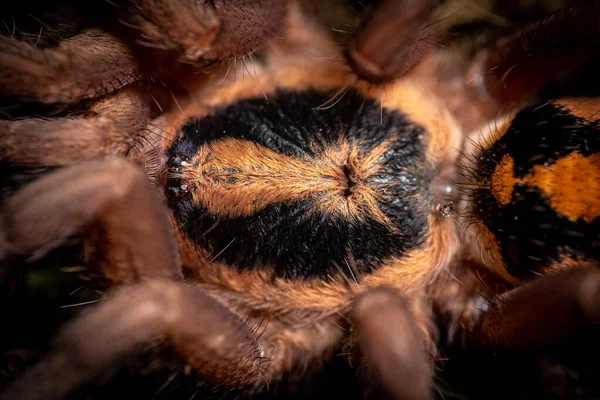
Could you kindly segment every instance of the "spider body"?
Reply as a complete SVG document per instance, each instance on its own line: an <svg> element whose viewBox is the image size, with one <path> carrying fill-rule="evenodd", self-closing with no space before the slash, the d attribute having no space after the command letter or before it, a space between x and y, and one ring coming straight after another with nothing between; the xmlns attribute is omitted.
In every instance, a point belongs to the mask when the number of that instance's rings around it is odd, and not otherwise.
<svg viewBox="0 0 600 400"><path fill-rule="evenodd" d="M435 53L410 75L391 80L385 87L358 82L347 66L325 60L344 53L329 41L327 32L291 1L282 35L265 44L261 57L242 65L217 65L200 75L180 75L179 90L135 84L93 101L86 111L63 118L1 121L1 158L12 168L58 167L9 196L3 204L0 232L0 256L42 254L66 236L81 232L86 244L87 262L100 270L111 288L103 300L65 328L55 349L5 390L3 398L60 398L153 339L165 339L208 383L253 394L316 361L333 357L334 349L349 348L348 359L360 361L371 381L380 382L387 393L398 399L432 398L431 377L436 351L436 334L432 316L434 309L478 343L494 346L527 347L559 340L587 322L598 320L597 266L598 215L597 107L578 101L537 105L497 119L501 123L475 132L443 97L427 75L439 62ZM558 133L547 147L538 136L547 120ZM517 277L530 276L530 272L560 271L520 286ZM592 194L575 197L560 189L561 183L573 192L589 185ZM474 102L473 117L491 112ZM533 136L522 141L518 131L533 129ZM484 314L478 308L483 298L491 299ZM583 182L573 170L586 171ZM507 222L507 216L518 218L519 224ZM543 215L527 212L543 207ZM474 94L465 85L465 99ZM528 313L521 313L523 303L529 304Z"/></svg>

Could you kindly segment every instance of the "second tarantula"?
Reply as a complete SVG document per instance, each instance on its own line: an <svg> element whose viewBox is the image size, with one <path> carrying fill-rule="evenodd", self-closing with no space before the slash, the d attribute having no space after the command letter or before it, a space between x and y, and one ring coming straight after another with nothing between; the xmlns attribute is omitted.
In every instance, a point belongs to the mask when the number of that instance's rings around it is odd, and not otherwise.
<svg viewBox="0 0 600 400"><path fill-rule="evenodd" d="M0 217L0 257L40 255L75 233L85 236L88 263L100 269L111 286L103 300L64 329L54 350L4 390L3 399L60 398L152 339L165 338L207 382L253 394L309 361L327 357L342 342L389 395L398 399L431 399L436 343L431 311L436 308L477 342L490 346L521 348L553 343L587 323L598 321L598 214L598 100L562 100L529 106L524 94L540 85L510 38L481 52L461 75L436 81L430 71L441 71L441 55L434 50L406 75L375 74L359 43L348 54L360 77L388 82L374 86L359 80L347 66L330 60L345 58L323 26L294 2L288 2L280 34L265 43L259 57L242 62L213 65L203 73L168 74L173 85L150 85L117 79L119 89L102 76L114 73L111 48L103 48L98 66L74 51L30 51L69 68L70 80L33 66L21 43L7 39L1 62L13 72L0 76L1 87L15 98L68 103L93 98L83 113L52 119L27 118L0 122L0 157L12 169L51 169L4 200ZM592 3L570 9L522 34L534 59L550 56L544 40L560 45L559 54L593 29L599 6ZM195 60L211 51L189 47L188 39L159 35L171 40L160 49L188 54ZM148 68L169 66L127 49L123 54ZM471 110L462 110L449 98L450 81L463 99L473 98ZM577 25L580 32L557 42L557 27ZM595 51L584 44L568 63ZM520 109L491 119L516 101ZM484 314L479 311L483 296L492 299ZM251 329L266 318L269 322L260 334ZM475 276L502 283L483 287ZM564 193L558 185L580 193L577 199ZM97 55L92 43L77 48ZM515 68L519 73L516 80L506 79ZM455 183L466 195L451 190ZM549 275L532 280L532 273Z"/></svg>

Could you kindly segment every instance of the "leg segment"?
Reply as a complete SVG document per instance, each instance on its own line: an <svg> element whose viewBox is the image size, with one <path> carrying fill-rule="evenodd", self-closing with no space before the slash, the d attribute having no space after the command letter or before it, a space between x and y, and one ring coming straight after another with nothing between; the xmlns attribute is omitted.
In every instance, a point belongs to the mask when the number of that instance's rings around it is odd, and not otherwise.
<svg viewBox="0 0 600 400"><path fill-rule="evenodd" d="M437 0L386 0L381 2L366 18L364 22L357 32L348 49L348 58L350 66L359 77L368 81L376 83L386 82L405 74L423 58L436 44L439 34L432 26L431 19L435 8L438 4Z"/></svg>
<svg viewBox="0 0 600 400"><path fill-rule="evenodd" d="M497 297L483 318L475 337L482 344L500 347L518 349L532 348L552 345L574 333L587 324L600 322L600 270L575 269L546 275Z"/></svg>
<svg viewBox="0 0 600 400"><path fill-rule="evenodd" d="M183 60L191 62L198 60L211 48L219 30L220 24L215 11L210 5L194 0L129 0L131 10L127 18L140 32L138 43L149 47L172 51L181 52Z"/></svg>
<svg viewBox="0 0 600 400"><path fill-rule="evenodd" d="M215 383L234 387L253 384L261 380L260 370L261 350L256 335L251 332L243 322L223 306L204 294L197 288L184 286L178 283L158 280L154 280L121 290L103 300L100 305L71 324L60 336L55 350L10 386L0 396L1 400L18 400L59 399L135 350L137 346L159 336L165 336L172 341L176 349L194 365L203 376Z"/></svg>
<svg viewBox="0 0 600 400"><path fill-rule="evenodd" d="M137 63L130 50L120 39L108 33L95 29L91 29L64 41L56 48L48 49L40 49L30 44L4 36L0 36L0 94L17 96L26 99L48 103L72 103L83 99L99 97L112 92L139 78Z"/></svg>
<svg viewBox="0 0 600 400"><path fill-rule="evenodd" d="M126 161L117 158L84 162L65 167L30 184L7 200L0 212L0 259L10 254L25 255L42 253L85 226L93 228L96 253L107 277L116 282L134 281L143 278L161 278L180 279L182 275L177 246L165 208L159 195L142 174Z"/></svg>
<svg viewBox="0 0 600 400"><path fill-rule="evenodd" d="M99 115L87 118L76 118L41 119L31 118L12 121L0 120L0 159L14 167L49 167L66 165L76 161L110 155L125 155L131 149L137 135L147 127L150 117L149 105L136 91L124 89L116 94L98 101L90 108Z"/></svg>
<svg viewBox="0 0 600 400"><path fill-rule="evenodd" d="M208 62L240 57L261 49L271 38L285 27L286 2L278 0L216 0L212 5L194 0L129 0L132 10L126 18L141 32L138 43L144 46L180 53L179 61L190 63L198 63L203 60Z"/></svg>
<svg viewBox="0 0 600 400"><path fill-rule="evenodd" d="M203 56L210 60L216 60L231 59L236 57L245 56L261 49L266 45L268 41L286 28L286 15L288 2L276 0L244 0L226 1L220 0L215 2L215 8L221 23L221 29L213 48Z"/></svg>
<svg viewBox="0 0 600 400"><path fill-rule="evenodd" d="M116 130L113 122L105 118L83 118L71 119L65 118L48 120L31 118L17 121L0 121L0 152L2 160L16 167L62 166L81 159L103 156L123 154L129 148L127 138L119 136L121 131Z"/></svg>
<svg viewBox="0 0 600 400"><path fill-rule="evenodd" d="M394 290L379 288L367 292L358 299L354 307L354 326L361 352L365 356L368 364L392 398L400 400L433 399L432 388L432 364L428 361L416 328L414 318L406 303Z"/></svg>
<svg viewBox="0 0 600 400"><path fill-rule="evenodd" d="M513 35L499 40L494 48L482 51L479 57L481 64L475 63L481 67L480 73L487 89L493 96L499 108L504 108L525 101L550 82L561 72L575 67L584 61L600 54L599 49L600 26L597 22L600 15L600 3L593 1L584 1L579 4L568 7L541 21L532 25Z"/></svg>

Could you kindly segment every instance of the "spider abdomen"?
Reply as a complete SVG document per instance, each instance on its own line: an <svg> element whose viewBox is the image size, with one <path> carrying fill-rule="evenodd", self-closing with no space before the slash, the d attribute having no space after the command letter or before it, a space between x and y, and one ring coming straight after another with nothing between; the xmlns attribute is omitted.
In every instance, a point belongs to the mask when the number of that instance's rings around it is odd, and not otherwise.
<svg viewBox="0 0 600 400"><path fill-rule="evenodd" d="M483 151L477 170L480 187L473 192L474 212L496 239L505 265L510 273L519 277L527 277L558 264L593 262L600 260L599 246L600 242L600 133L598 119L582 117L558 103L547 103L524 109L517 115L504 135L488 149Z"/></svg>

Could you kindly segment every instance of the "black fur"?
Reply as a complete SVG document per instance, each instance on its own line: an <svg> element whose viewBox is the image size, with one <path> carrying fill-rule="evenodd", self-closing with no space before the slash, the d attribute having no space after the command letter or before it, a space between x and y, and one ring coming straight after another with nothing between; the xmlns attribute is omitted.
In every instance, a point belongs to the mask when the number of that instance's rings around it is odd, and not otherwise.
<svg viewBox="0 0 600 400"><path fill-rule="evenodd" d="M560 254L588 260L600 260L600 218L589 224L582 220L572 222L563 216L557 215L538 188L516 185L510 203L501 207L486 187L474 191L474 214L485 223L498 240L504 262L509 273L521 278L532 277L533 273L558 261ZM587 156L600 151L600 128L597 122L589 122L573 115L552 103L528 107L518 114L503 137L488 150L481 154L477 170L477 180L490 179L496 165L506 153L514 158L514 173L517 178L525 177L535 165L549 165L574 152Z"/></svg>
<svg viewBox="0 0 600 400"><path fill-rule="evenodd" d="M383 166L368 182L385 196L379 207L398 229L399 233L393 233L390 228L368 217L362 222L350 221L340 216L326 215L315 208L311 200L289 202L273 204L249 217L217 220L216 216L208 215L202 205L192 204L189 198L175 198L170 203L185 232L197 243L221 259L242 269L274 267L276 276L291 278L324 278L341 270L350 275L349 267L355 263L356 273L370 272L390 256L399 257L422 243L426 229L426 216L430 204L429 184L433 171L427 167L421 139L424 129L397 112L384 109L382 115L378 103L348 93L335 107L325 110L313 109L329 99L332 93L304 92L281 92L268 100L258 98L240 101L218 111L213 115L198 121L192 121L183 128L183 135L170 149L170 157L183 156L191 157L203 143L232 137L254 141L283 155L308 160L316 156L309 147L309 142L317 143L320 147L333 146L341 136L351 142L358 142L363 150L371 149L394 134L399 138L382 157Z"/></svg>

